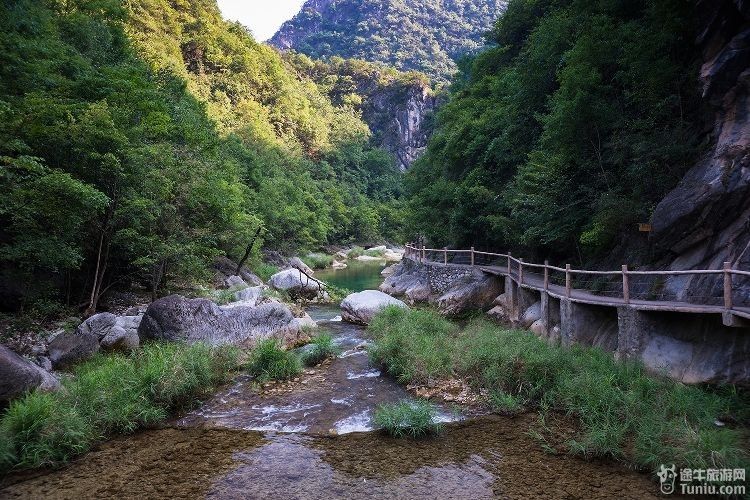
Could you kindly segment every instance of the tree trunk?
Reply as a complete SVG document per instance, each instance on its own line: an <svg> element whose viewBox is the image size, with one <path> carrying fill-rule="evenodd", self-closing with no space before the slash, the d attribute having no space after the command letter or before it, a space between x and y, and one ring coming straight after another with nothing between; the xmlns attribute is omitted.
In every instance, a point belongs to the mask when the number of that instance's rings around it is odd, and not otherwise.
<svg viewBox="0 0 750 500"><path fill-rule="evenodd" d="M255 234L247 247L246 251L244 255L238 263L235 275L240 275L241 270L251 253L254 245L262 230L262 226L259 226Z"/></svg>

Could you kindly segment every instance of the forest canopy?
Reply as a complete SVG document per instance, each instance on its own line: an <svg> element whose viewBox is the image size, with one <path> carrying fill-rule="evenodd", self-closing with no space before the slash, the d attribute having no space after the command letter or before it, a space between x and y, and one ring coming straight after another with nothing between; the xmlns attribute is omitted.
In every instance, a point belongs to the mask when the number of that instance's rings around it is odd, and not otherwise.
<svg viewBox="0 0 750 500"><path fill-rule="evenodd" d="M451 98L437 116L436 131L424 156L407 175L409 233L426 235L433 244L500 249L519 248L527 254L585 259L594 259L629 244L637 222L647 222L656 204L679 180L704 147L704 117L696 75L699 55L695 45L695 16L693 3L679 0L512 0L489 37L497 45L462 63L462 71L453 84Z"/></svg>
<svg viewBox="0 0 750 500"><path fill-rule="evenodd" d="M369 130L353 106L333 104L315 83L289 70L277 51L256 42L243 26L223 21L213 0L136 0L124 3L116 0L19 0L0 3L0 290L5 308L49 304L51 300L93 308L100 294L107 288L135 282L156 291L165 284L202 276L216 255L239 256L259 226L267 248L288 251L313 248L332 242L371 241L394 235L400 225L396 207L400 181L393 157L368 145Z"/></svg>

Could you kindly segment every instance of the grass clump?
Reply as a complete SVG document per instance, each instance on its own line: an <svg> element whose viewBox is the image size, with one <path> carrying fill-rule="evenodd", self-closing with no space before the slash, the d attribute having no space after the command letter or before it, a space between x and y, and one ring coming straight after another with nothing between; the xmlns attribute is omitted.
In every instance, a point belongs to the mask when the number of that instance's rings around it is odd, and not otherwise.
<svg viewBox="0 0 750 500"><path fill-rule="evenodd" d="M261 342L252 352L247 366L248 372L260 382L264 382L272 380L287 380L292 378L302 372L302 365L298 356L293 352L284 350L277 339L268 339Z"/></svg>
<svg viewBox="0 0 750 500"><path fill-rule="evenodd" d="M404 309L394 306L388 306L376 316L370 326L370 330L375 333L376 341L369 349L371 359L384 365L388 372L401 383L413 382L427 384L450 375L453 361L451 352L457 327L431 311L425 310L413 310L405 314Z"/></svg>
<svg viewBox="0 0 750 500"><path fill-rule="evenodd" d="M172 410L190 405L228 379L237 366L238 352L231 348L213 348L205 345L159 344L148 344L132 355L99 355L75 368L73 377L63 381L64 389L55 393L32 392L25 397L13 402L0 418L0 473L12 470L64 464L75 456L88 450L95 442L117 433L125 433L166 420Z"/></svg>
<svg viewBox="0 0 750 500"><path fill-rule="evenodd" d="M253 271L263 282L267 282L271 277L279 272L279 267L263 262L258 262L251 267Z"/></svg>
<svg viewBox="0 0 750 500"><path fill-rule="evenodd" d="M340 354L341 350L334 342L334 340L331 334L327 332L322 332L312 339L309 349L302 355L301 360L305 366L314 366L319 364L329 358L335 358Z"/></svg>
<svg viewBox="0 0 750 500"><path fill-rule="evenodd" d="M361 256L365 255L365 250L363 247L359 246L354 246L347 254L348 258L351 259L355 259Z"/></svg>
<svg viewBox="0 0 750 500"><path fill-rule="evenodd" d="M425 400L409 401L404 400L397 403L380 405L375 411L374 424L396 438L406 437L417 438L439 433L442 427L440 423L435 421L437 414L435 406Z"/></svg>
<svg viewBox="0 0 750 500"><path fill-rule="evenodd" d="M308 266L313 269L324 269L332 265L334 260L333 256L327 255L323 253L311 253L301 259Z"/></svg>
<svg viewBox="0 0 750 500"><path fill-rule="evenodd" d="M374 249L369 249L364 252L364 255L371 257L383 257L387 251L383 249L378 249L372 248Z"/></svg>
<svg viewBox="0 0 750 500"><path fill-rule="evenodd" d="M491 403L501 414L518 412L522 406L537 408L542 413L553 410L577 417L580 433L567 443L570 451L587 456L602 456L628 460L642 467L654 470L662 463L674 463L681 468L740 468L748 466L748 458L742 444L743 435L739 430L715 426L715 420L747 422L750 403L747 396L732 387L714 388L691 386L648 374L642 364L634 362L616 362L610 354L596 348L577 346L566 348L555 347L528 332L508 330L482 319L473 319L461 330L432 311L390 308L377 315L370 327L376 339L370 355L402 382L424 383L436 377L445 377L454 374L471 381L475 386L489 390Z"/></svg>

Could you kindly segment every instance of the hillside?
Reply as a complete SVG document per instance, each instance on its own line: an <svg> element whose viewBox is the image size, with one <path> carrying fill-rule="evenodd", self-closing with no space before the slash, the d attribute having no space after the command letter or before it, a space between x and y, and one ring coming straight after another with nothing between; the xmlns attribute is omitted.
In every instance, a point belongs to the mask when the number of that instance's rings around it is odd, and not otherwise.
<svg viewBox="0 0 750 500"><path fill-rule="evenodd" d="M313 80L322 92L337 106L351 106L359 112L372 133L371 144L386 150L395 156L399 169L406 171L423 153L432 130L432 120L438 98L430 83L427 75L416 72L401 72L385 65L358 60L333 57L327 61L313 60L302 54L287 52L284 57L301 77Z"/></svg>
<svg viewBox="0 0 750 500"><path fill-rule="evenodd" d="M455 60L465 55L474 53L484 45L484 36L503 11L508 1L500 0L308 0L303 6L299 14L283 25L270 41L273 46L282 49L293 49L314 58L326 58L337 56L384 63L401 70L418 70L438 79L448 79L456 70Z"/></svg>
<svg viewBox="0 0 750 500"><path fill-rule="evenodd" d="M334 105L315 82L289 70L276 50L258 43L241 25L224 22L213 0L136 0L126 3L76 0L64 3L24 0L0 5L0 286L3 307L29 309L84 305L93 310L100 295L112 286L143 285L156 294L161 288L207 278L206 265L217 255L240 256L258 227L262 227L265 248L292 251L338 242L376 240L400 225L393 206L399 191L399 175L392 155L369 145L369 130L353 105Z"/></svg>

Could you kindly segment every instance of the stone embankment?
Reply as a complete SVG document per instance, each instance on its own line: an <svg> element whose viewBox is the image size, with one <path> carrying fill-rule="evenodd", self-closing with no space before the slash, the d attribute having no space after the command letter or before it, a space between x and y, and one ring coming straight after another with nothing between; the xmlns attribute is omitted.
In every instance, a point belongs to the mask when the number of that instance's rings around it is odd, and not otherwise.
<svg viewBox="0 0 750 500"><path fill-rule="evenodd" d="M487 274L477 269L432 263L422 263L406 258L386 279L380 290L413 304L422 302L434 304L443 315L454 316L473 311L485 312L494 319L513 327L527 329L555 344L566 346L577 344L596 346L623 360L639 360L649 370L688 383L721 383L750 384L750 336L747 328L733 328L725 326L718 315L652 311L624 305L620 307L588 304L568 298L561 298L519 284L511 278Z"/></svg>

